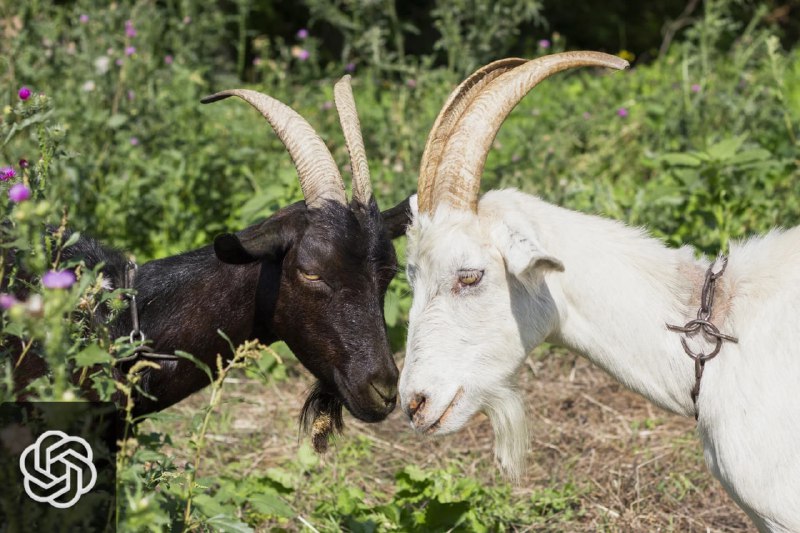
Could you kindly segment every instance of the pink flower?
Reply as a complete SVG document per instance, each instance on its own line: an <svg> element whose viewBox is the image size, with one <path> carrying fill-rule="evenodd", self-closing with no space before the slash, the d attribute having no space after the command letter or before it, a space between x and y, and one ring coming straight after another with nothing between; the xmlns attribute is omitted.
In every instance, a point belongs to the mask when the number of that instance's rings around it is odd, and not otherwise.
<svg viewBox="0 0 800 533"><path fill-rule="evenodd" d="M74 284L76 280L75 274L70 270L51 270L43 275L42 280L43 286L49 289L64 289L68 288Z"/></svg>
<svg viewBox="0 0 800 533"><path fill-rule="evenodd" d="M137 33L132 20L128 20L125 22L126 36L130 38L136 37Z"/></svg>
<svg viewBox="0 0 800 533"><path fill-rule="evenodd" d="M300 61L306 61L310 57L310 53L307 49L302 49L297 56Z"/></svg>
<svg viewBox="0 0 800 533"><path fill-rule="evenodd" d="M4 293L0 295L0 309L7 310L19 303L17 299L12 295Z"/></svg>
<svg viewBox="0 0 800 533"><path fill-rule="evenodd" d="M127 97L129 101L133 101L135 98L135 92L132 90L128 90L127 93Z"/></svg>
<svg viewBox="0 0 800 533"><path fill-rule="evenodd" d="M80 23L85 24L89 22L89 16L86 14L82 14L79 18Z"/></svg>
<svg viewBox="0 0 800 533"><path fill-rule="evenodd" d="M543 49L549 49L551 45L550 41L546 39L542 39L538 41L538 46Z"/></svg>
<svg viewBox="0 0 800 533"><path fill-rule="evenodd" d="M136 48L133 46L129 46L125 48L125 54L126 56L130 56L136 53Z"/></svg>
<svg viewBox="0 0 800 533"><path fill-rule="evenodd" d="M9 166L0 169L0 181L8 181L12 179L17 175L13 167Z"/></svg>
<svg viewBox="0 0 800 533"><path fill-rule="evenodd" d="M626 108L622 107L617 110L617 115L620 117L626 117L629 115L629 111Z"/></svg>
<svg viewBox="0 0 800 533"><path fill-rule="evenodd" d="M329 110L333 108L333 102L329 101L324 101L321 107L323 111L324 110Z"/></svg>
<svg viewBox="0 0 800 533"><path fill-rule="evenodd" d="M15 203L19 203L27 200L31 197L31 192L29 188L23 184L18 183L9 188L8 195L10 200Z"/></svg>
<svg viewBox="0 0 800 533"><path fill-rule="evenodd" d="M164 58L164 63L168 65L172 65L174 61L174 59L172 55L166 55Z"/></svg>
<svg viewBox="0 0 800 533"><path fill-rule="evenodd" d="M25 160L24 158L19 160L19 166L22 168L27 168L29 167L29 163L26 158Z"/></svg>
<svg viewBox="0 0 800 533"><path fill-rule="evenodd" d="M192 22L192 18L188 15L184 17L182 21L184 25L188 25Z"/></svg>
<svg viewBox="0 0 800 533"><path fill-rule="evenodd" d="M115 60L115 63L116 65L121 67L124 63L123 59L121 58L119 58Z"/></svg>
<svg viewBox="0 0 800 533"><path fill-rule="evenodd" d="M130 142L131 146L138 146L140 142L138 138L134 136L130 138Z"/></svg>
<svg viewBox="0 0 800 533"><path fill-rule="evenodd" d="M698 84L692 84L691 86L691 90L693 93L697 93L700 92L701 88L702 87Z"/></svg>
<svg viewBox="0 0 800 533"><path fill-rule="evenodd" d="M410 88L413 89L417 87L417 80L412 78L413 79L409 79L406 81L406 85Z"/></svg>
<svg viewBox="0 0 800 533"><path fill-rule="evenodd" d="M303 28L297 31L296 37L301 40L305 40L309 37L309 33L307 29Z"/></svg>
<svg viewBox="0 0 800 533"><path fill-rule="evenodd" d="M24 101L28 99L31 95L31 93L30 89L24 86L19 89L18 93L18 97L22 100Z"/></svg>

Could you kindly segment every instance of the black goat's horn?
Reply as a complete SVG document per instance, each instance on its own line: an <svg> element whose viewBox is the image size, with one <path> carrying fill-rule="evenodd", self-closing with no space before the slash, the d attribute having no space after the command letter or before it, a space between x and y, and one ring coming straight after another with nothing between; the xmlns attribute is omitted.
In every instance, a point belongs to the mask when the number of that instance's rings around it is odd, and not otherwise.
<svg viewBox="0 0 800 533"><path fill-rule="evenodd" d="M306 204L310 208L318 207L326 200L333 200L342 204L347 204L342 177L328 148L308 122L290 107L271 97L252 90L234 89L220 92L203 98L202 103L211 103L232 96L238 96L256 108L270 124L287 149L296 167Z"/></svg>
<svg viewBox="0 0 800 533"><path fill-rule="evenodd" d="M353 175L353 197L365 206L369 203L372 193L368 163L359 120L350 82L351 78L349 74L342 77L334 86L334 100L339 116L350 158Z"/></svg>

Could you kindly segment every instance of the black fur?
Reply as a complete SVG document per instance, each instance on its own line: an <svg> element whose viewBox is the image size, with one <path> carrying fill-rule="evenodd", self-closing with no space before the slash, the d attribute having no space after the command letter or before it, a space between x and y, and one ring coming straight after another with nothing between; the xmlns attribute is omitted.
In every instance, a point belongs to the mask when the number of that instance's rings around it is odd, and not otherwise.
<svg viewBox="0 0 800 533"><path fill-rule="evenodd" d="M218 236L213 245L141 265L135 280L140 326L157 353L189 352L214 369L216 355L232 356L228 342L216 333L219 328L237 345L251 338L267 344L282 339L320 382L311 390L300 417L304 424L322 411L331 415L334 429L342 428L342 405L363 421L379 421L386 417L395 405L397 370L389 348L383 316L383 299L388 285L398 267L391 238L402 235L409 220L408 199L382 216L374 199L367 207L354 201L349 207L332 202L311 211L301 202L285 207L268 219L239 232ZM135 416L166 408L208 384L208 377L190 361L159 361L160 370L144 369L140 385L150 397L135 398ZM127 260L123 254L82 235L78 242L65 250L64 258L82 258L89 267L105 262L102 271L116 289L123 286ZM122 313L110 326L112 337L127 335L132 327L129 313ZM17 368L18 383L23 384L43 373L42 365ZM301 273L317 275L320 281L306 280Z"/></svg>

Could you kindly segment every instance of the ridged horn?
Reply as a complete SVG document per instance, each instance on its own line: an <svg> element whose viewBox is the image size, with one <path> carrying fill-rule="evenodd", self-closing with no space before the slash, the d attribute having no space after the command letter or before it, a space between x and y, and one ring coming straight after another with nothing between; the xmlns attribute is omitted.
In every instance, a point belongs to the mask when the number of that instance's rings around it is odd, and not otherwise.
<svg viewBox="0 0 800 533"><path fill-rule="evenodd" d="M372 194L368 163L359 120L350 82L351 78L348 73L340 79L334 86L334 99L350 158L353 175L353 197L364 205L368 205Z"/></svg>
<svg viewBox="0 0 800 533"><path fill-rule="evenodd" d="M458 86L449 96L442 109L436 119L428 137L421 161L418 182L418 203L420 212L431 211L433 206L432 197L435 176L446 143L453 129L467 107L474 99L489 83L502 74L527 62L527 60L518 58L508 58L496 61L482 67L476 71Z"/></svg>
<svg viewBox="0 0 800 533"><path fill-rule="evenodd" d="M487 155L500 127L508 115L524 96L540 82L557 72L580 66L605 67L622 70L629 66L627 61L612 55L596 52L566 52L537 58L497 77L478 94L463 113L446 142L445 148L434 178L433 209L444 202L458 209L469 209L476 213L481 177Z"/></svg>
<svg viewBox="0 0 800 533"><path fill-rule="evenodd" d="M211 103L232 96L240 97L258 110L270 124L287 149L297 169L300 185L304 195L306 205L310 208L320 207L325 200L332 200L346 205L346 197L342 177L330 152L325 144L308 122L290 107L271 97L252 90L234 89L219 92L201 99L202 104Z"/></svg>

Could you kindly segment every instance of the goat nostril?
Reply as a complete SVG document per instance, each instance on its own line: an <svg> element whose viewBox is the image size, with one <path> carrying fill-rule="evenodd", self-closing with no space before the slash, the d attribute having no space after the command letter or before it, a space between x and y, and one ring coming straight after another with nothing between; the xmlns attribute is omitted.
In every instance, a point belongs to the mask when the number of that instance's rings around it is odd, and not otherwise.
<svg viewBox="0 0 800 533"><path fill-rule="evenodd" d="M373 382L370 384L381 400L383 400L384 404L389 405L394 403L396 399L397 392L397 388L395 384L377 384Z"/></svg>
<svg viewBox="0 0 800 533"><path fill-rule="evenodd" d="M423 394L415 394L414 396L408 404L406 410L407 416L411 419L423 408L426 401L426 396Z"/></svg>

